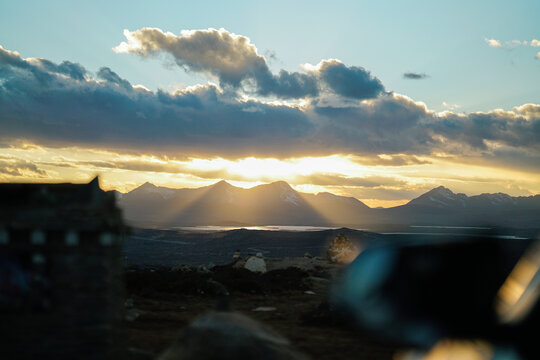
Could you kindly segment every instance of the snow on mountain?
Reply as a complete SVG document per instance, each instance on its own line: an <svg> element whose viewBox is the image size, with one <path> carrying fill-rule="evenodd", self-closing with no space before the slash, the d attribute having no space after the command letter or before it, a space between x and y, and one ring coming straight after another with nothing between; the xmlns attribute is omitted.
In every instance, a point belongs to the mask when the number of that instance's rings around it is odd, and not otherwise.
<svg viewBox="0 0 540 360"><path fill-rule="evenodd" d="M299 206L301 200L296 191L293 190L290 186L290 185L285 182L279 182L279 185L281 189L280 199L285 202L287 202L292 204L296 206Z"/></svg>
<svg viewBox="0 0 540 360"><path fill-rule="evenodd" d="M118 197L118 201L127 219L136 223L161 223L176 226L181 224L194 225L224 224L279 225L313 225L326 226L330 224L346 225L379 224L416 224L463 225L532 226L540 223L540 195L524 197L514 197L501 193L470 196L460 193L455 193L441 185L412 200L408 204L391 208L372 209L357 199L328 193L310 194L297 192L288 183L281 181L261 185L248 189L236 187L224 181L212 185L195 189L171 189L146 183L128 193Z"/></svg>
<svg viewBox="0 0 540 360"><path fill-rule="evenodd" d="M433 202L437 203L444 206L448 206L448 203L445 202L431 196L427 197Z"/></svg>
<svg viewBox="0 0 540 360"><path fill-rule="evenodd" d="M411 200L408 204L412 205L435 206L439 208L462 207L462 208L467 207L467 198L468 198L465 194L459 193L458 194L454 193L449 189L442 186L433 189L415 199Z"/></svg>
<svg viewBox="0 0 540 360"><path fill-rule="evenodd" d="M495 193L493 194L485 193L476 196L472 196L471 199L476 199L481 200L485 202L488 202L494 205L499 205L503 204L514 205L517 203L516 199L507 194L501 193Z"/></svg>
<svg viewBox="0 0 540 360"><path fill-rule="evenodd" d="M451 201L455 200L455 194L450 190L449 189L442 186L439 187L435 189L435 191L438 195L448 200L452 200Z"/></svg>
<svg viewBox="0 0 540 360"><path fill-rule="evenodd" d="M508 211L525 206L535 208L540 206L540 202L535 199L539 196L521 197L513 197L507 194L501 193L492 193L494 194L485 193L478 195L470 196L460 193L454 193L448 189L441 186L431 190L424 194L410 201L407 205L427 207L431 207L448 210L453 209L466 209L480 211L492 211L496 209Z"/></svg>

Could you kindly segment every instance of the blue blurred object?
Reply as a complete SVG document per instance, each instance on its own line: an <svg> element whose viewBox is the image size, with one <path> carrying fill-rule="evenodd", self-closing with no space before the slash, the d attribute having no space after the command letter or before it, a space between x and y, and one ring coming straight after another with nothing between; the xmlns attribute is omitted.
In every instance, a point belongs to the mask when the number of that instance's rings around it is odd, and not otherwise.
<svg viewBox="0 0 540 360"><path fill-rule="evenodd" d="M332 292L332 301L336 307L350 315L358 326L371 333L403 344L428 349L432 348L444 339L482 339L496 346L516 348L524 359L540 359L539 352L529 337L540 330L537 302L540 288L540 245L532 239L524 240L475 237L434 243L388 243L367 248L343 271ZM485 357L492 360L497 357Z"/></svg>

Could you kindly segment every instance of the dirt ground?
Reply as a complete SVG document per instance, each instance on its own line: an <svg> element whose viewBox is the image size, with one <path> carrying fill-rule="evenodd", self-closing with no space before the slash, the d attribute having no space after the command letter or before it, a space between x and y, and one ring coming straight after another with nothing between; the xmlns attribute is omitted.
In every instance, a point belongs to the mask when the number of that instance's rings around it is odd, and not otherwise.
<svg viewBox="0 0 540 360"><path fill-rule="evenodd" d="M299 267L287 267L295 263L291 258L280 263L273 261L268 269L274 269L264 274L256 274L244 269L235 269L231 266L217 266L207 273L202 273L195 270L174 271L167 269L155 270L130 268L126 275L127 300L125 325L127 333L127 345L132 359L151 359L163 352L173 341L181 329L189 324L197 317L212 310L222 302L222 284L230 294L229 301L232 309L260 321L289 340L296 348L315 359L392 359L396 349L395 345L377 341L347 325L328 310L327 296L330 280L338 268L320 260L299 260ZM274 307L274 311L252 311L259 307Z"/></svg>

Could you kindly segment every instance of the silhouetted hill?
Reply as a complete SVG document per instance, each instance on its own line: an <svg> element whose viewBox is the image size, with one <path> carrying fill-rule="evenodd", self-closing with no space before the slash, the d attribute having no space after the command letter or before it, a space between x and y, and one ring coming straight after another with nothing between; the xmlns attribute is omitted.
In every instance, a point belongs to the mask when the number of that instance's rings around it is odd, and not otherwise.
<svg viewBox="0 0 540 360"><path fill-rule="evenodd" d="M540 223L540 195L525 197L514 197L501 193L470 196L461 193L457 194L442 186L433 189L404 205L391 208L371 208L355 198L340 196L325 192L317 194L309 194L297 192L287 183L282 181L261 185L249 189L237 188L224 180L212 185L194 189L173 189L146 183L128 193L119 195L119 205L123 208L126 219L136 225L192 226L201 225L294 225L331 226L341 225L358 226L381 224L464 226L485 226L538 227Z"/></svg>
<svg viewBox="0 0 540 360"><path fill-rule="evenodd" d="M490 194L486 193L469 197L461 193L456 194L444 187L440 186L412 200L405 205L382 210L383 218L394 223L404 224L454 226L503 226L520 228L527 227L540 227L540 195L525 197L514 197L501 193Z"/></svg>
<svg viewBox="0 0 540 360"><path fill-rule="evenodd" d="M236 188L223 180L213 185L196 189L171 189L145 184L122 196L119 202L124 210L127 219L136 223L149 223L183 225L238 225L261 224L288 225L331 224L322 215L318 213L306 199L284 182L278 182L262 185L250 189Z"/></svg>

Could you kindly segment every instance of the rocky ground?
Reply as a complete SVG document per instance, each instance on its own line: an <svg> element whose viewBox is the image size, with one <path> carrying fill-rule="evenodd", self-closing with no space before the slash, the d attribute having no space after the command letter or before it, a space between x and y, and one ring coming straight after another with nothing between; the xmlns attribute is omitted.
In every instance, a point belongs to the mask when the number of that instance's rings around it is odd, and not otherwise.
<svg viewBox="0 0 540 360"><path fill-rule="evenodd" d="M229 265L215 267L208 272L180 266L176 270L128 268L126 275L127 300L125 325L127 333L127 343L131 358L151 359L163 352L173 341L181 330L199 316L213 310L218 306L223 307L227 300L230 304L231 308L261 322L288 339L298 349L314 359L392 359L396 345L378 341L354 329L341 318L330 312L327 300L331 280L339 270L338 266L321 259L295 258L267 260L268 273L254 273L242 268L236 269ZM230 294L226 301L223 295L223 285Z"/></svg>
<svg viewBox="0 0 540 360"><path fill-rule="evenodd" d="M320 231L272 231L240 229L227 231L200 232L175 230L145 229L132 228L124 247L124 260L127 264L139 267L157 267L164 266L171 267L181 264L187 264L193 266L210 263L219 264L227 264L238 249L244 257L250 254L262 253L267 258L302 257L307 251L314 256L325 256L328 245L337 235L342 234L362 248L372 243L382 241L385 237L379 234L343 228Z"/></svg>

